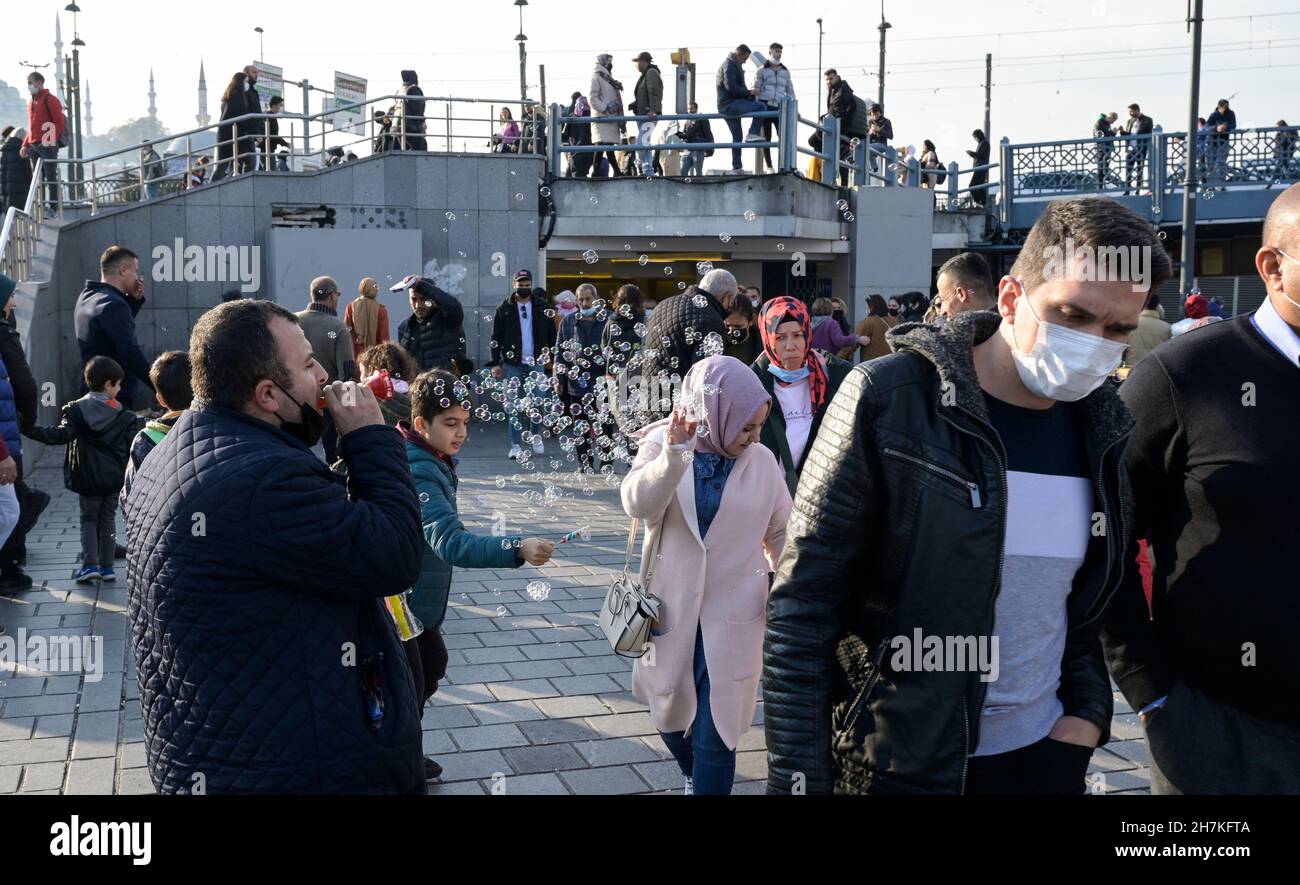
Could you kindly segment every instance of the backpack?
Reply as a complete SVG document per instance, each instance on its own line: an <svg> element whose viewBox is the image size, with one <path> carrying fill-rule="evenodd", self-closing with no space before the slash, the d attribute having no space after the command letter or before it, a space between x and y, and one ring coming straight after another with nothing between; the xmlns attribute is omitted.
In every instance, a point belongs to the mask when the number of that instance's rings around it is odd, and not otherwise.
<svg viewBox="0 0 1300 885"><path fill-rule="evenodd" d="M69 144L66 115L61 114L63 121L63 128L56 143L58 148L66 148ZM51 118L52 122L54 114L50 111L49 102L50 96L48 92L44 99L47 113Z"/></svg>

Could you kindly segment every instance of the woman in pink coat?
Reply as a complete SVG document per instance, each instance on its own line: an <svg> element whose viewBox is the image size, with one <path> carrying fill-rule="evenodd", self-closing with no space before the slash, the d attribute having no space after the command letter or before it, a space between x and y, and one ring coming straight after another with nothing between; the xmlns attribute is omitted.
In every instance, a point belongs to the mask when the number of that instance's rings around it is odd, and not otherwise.
<svg viewBox="0 0 1300 885"><path fill-rule="evenodd" d="M681 405L670 417L643 430L638 456L621 489L624 510L647 524L646 551L656 551L649 591L661 600L659 621L652 635L652 648L636 662L633 674L633 696L649 705L655 726L686 777L686 793L727 795L734 784L736 743L752 722L760 676L769 578L782 552L791 501L781 469L767 447L756 444L772 401L751 369L732 357L713 356L694 364L685 378ZM646 578L648 558L642 553L642 581Z"/></svg>

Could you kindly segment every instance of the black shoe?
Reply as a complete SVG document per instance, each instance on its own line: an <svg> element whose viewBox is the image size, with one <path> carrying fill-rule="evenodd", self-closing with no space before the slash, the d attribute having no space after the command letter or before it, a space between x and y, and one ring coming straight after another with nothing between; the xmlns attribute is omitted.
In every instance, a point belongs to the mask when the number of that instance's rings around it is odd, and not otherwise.
<svg viewBox="0 0 1300 885"><path fill-rule="evenodd" d="M19 569L0 574L0 596L10 596L29 589L34 585L32 578Z"/></svg>
<svg viewBox="0 0 1300 885"><path fill-rule="evenodd" d="M425 776L426 780L436 780L442 775L443 769L438 763L429 757L424 757L424 762Z"/></svg>
<svg viewBox="0 0 1300 885"><path fill-rule="evenodd" d="M114 557L117 560L123 560L127 558L127 551L124 545L116 543Z"/></svg>
<svg viewBox="0 0 1300 885"><path fill-rule="evenodd" d="M32 489L21 503L20 518L14 529L14 534L24 536L34 527L40 516L49 505L51 501L50 495L39 489ZM25 559L25 548L23 552Z"/></svg>

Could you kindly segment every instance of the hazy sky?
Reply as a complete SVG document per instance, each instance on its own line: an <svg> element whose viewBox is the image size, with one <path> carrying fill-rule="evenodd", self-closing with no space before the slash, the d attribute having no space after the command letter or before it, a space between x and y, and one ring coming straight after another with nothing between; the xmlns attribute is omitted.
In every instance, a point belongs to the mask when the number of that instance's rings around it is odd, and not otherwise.
<svg viewBox="0 0 1300 885"><path fill-rule="evenodd" d="M415 3L386 0L225 4L187 0L82 0L83 77L91 83L96 133L146 112L148 70L155 70L159 117L173 133L194 127L199 59L206 63L210 115L217 117L219 94L232 72L258 56L257 25L265 29L265 61L284 67L286 81L304 77L330 88L335 69L369 79L371 96L397 90L401 68L416 68L426 94L508 98L518 95L518 11L511 0ZM1185 127L1189 76L1186 0L1144 2L1029 0L886 4L890 23L885 107L900 145L934 139L942 160L964 160L970 130L983 124L984 53L993 53L992 136L1017 142L1086 137L1096 113L1136 101L1168 131ZM524 10L530 94L537 98L538 64L545 64L548 101L565 101L575 89L586 90L596 53L610 51L629 102L637 74L630 58L643 49L652 53L666 76L665 111L672 108L672 49L686 45L697 64L702 109L714 110L713 75L729 48L742 41L757 49L781 41L800 96L819 96L816 17L824 19L823 66L835 66L863 98L875 99L879 9L871 3L665 0L649 3L593 3L588 0L532 0ZM1241 126L1273 125L1278 118L1300 119L1300 10L1294 0L1208 0L1200 104L1204 114L1219 97L1231 96ZM22 61L50 62L56 10L62 16L65 52L70 52L73 19L61 0L25 0L5 3L0 78L24 90ZM300 111L301 91L289 89L288 107Z"/></svg>

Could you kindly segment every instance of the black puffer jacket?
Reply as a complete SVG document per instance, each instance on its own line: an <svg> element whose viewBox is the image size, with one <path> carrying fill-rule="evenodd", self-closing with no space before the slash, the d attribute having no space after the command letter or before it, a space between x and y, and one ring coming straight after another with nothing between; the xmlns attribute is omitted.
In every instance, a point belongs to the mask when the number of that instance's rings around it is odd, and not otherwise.
<svg viewBox="0 0 1300 885"><path fill-rule="evenodd" d="M643 345L642 373L648 376L677 374L683 377L695 362L708 355L706 344L712 334L718 335L716 346L717 353L721 354L726 340L725 311L720 302L711 294L696 287L691 287L680 294L669 297L657 305L651 315Z"/></svg>
<svg viewBox="0 0 1300 885"><path fill-rule="evenodd" d="M425 793L419 704L409 664L381 598L411 588L419 574L424 543L417 496L400 434L390 427L367 426L342 436L340 451L351 469L345 486L306 446L281 429L240 412L195 401L136 471L125 507L131 637L138 673L147 759L153 784L162 793L262 793ZM376 725L362 688L377 683L383 698L383 716Z"/></svg>
<svg viewBox="0 0 1300 885"><path fill-rule="evenodd" d="M943 326L902 325L889 334L895 353L858 365L839 388L805 463L770 601L764 653L765 728L769 755L769 793L787 793L800 772L810 793L960 793L964 790L967 757L975 749L986 687L978 672L894 672L889 665L889 639L921 628L926 636L989 636L999 586L1006 518L1007 483L1002 444L989 422L973 364L972 347L994 333L1001 319L987 312L970 312ZM1133 420L1110 384L1075 404L1106 532L1091 540L1067 602L1068 632L1058 691L1066 713L1095 723L1108 737L1113 699L1098 637L1098 616L1132 561L1121 512L1120 459Z"/></svg>
<svg viewBox="0 0 1300 885"><path fill-rule="evenodd" d="M450 368L453 359L463 363L465 352L464 309L458 300L423 277L413 287L414 291L433 301L435 306L431 313L422 321L414 314L401 322L398 329L398 344L414 357L421 372L435 367Z"/></svg>
<svg viewBox="0 0 1300 885"><path fill-rule="evenodd" d="M28 159L21 157L20 153L22 140L11 135L0 147L0 193L6 205L23 209L31 184L31 166Z"/></svg>
<svg viewBox="0 0 1300 885"><path fill-rule="evenodd" d="M33 439L47 445L65 444L64 479L66 488L81 495L92 496L114 496L122 489L133 438L145 426L145 421L115 401L108 400L104 394L91 393L64 406L60 425L50 427L34 426L24 432Z"/></svg>

